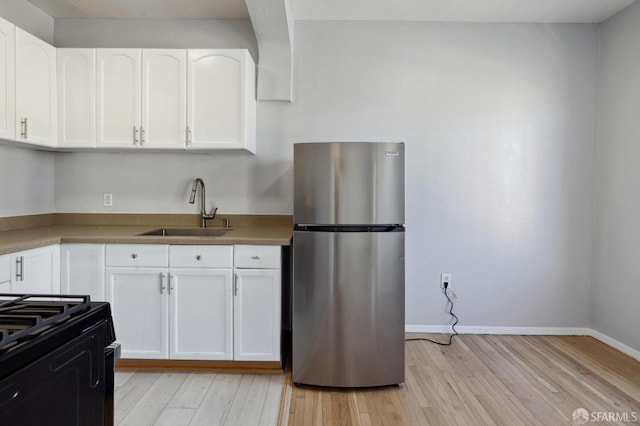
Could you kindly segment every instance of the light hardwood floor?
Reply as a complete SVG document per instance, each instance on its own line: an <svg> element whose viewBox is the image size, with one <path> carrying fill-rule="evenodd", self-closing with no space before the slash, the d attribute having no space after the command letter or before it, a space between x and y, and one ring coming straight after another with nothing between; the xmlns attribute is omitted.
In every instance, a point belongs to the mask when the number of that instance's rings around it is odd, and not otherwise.
<svg viewBox="0 0 640 426"><path fill-rule="evenodd" d="M442 347L423 341L406 342L406 381L404 386L356 390L326 389L292 386L290 376L287 377L287 390L290 400L285 402L285 412L280 421L292 425L471 425L492 424L515 425L544 425L571 424L574 409L583 408L590 412L602 412L639 420L630 424L640 424L640 363L591 337L577 336L519 336L464 335L454 338L452 347ZM442 336L432 335L428 337L443 340Z"/></svg>
<svg viewBox="0 0 640 426"><path fill-rule="evenodd" d="M285 375L200 373L164 372L116 372L115 381L115 425L130 425L134 426L155 425L179 426L184 425L277 425L279 415Z"/></svg>

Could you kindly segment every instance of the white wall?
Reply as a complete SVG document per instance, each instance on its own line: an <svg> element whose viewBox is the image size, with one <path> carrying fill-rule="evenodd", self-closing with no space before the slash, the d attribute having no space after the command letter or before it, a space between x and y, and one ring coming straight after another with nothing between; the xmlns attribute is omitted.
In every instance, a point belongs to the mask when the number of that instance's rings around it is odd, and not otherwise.
<svg viewBox="0 0 640 426"><path fill-rule="evenodd" d="M0 217L48 213L55 212L55 187L54 183L55 175L55 159L52 153L9 147L0 147Z"/></svg>
<svg viewBox="0 0 640 426"><path fill-rule="evenodd" d="M54 212L54 199L55 157L53 153L39 152L10 147L0 146L0 217ZM0 0L0 16L48 42L53 42L53 19L27 1L23 0Z"/></svg>
<svg viewBox="0 0 640 426"><path fill-rule="evenodd" d="M596 180L596 232L594 242L594 274L592 327L640 352L640 256L640 227L638 221L640 214L640 91L640 4L637 3L602 25L601 38L599 105Z"/></svg>
<svg viewBox="0 0 640 426"><path fill-rule="evenodd" d="M260 103L258 109L258 155L219 153L202 156L175 154L58 154L56 162L56 207L58 211L102 211L102 191L114 192L114 211L197 211L187 203L190 180L201 175L207 183L208 198L226 213L288 213L292 212L291 175L292 144L297 141L347 140L404 141L407 145L407 325L434 325L448 322L438 284L440 271L453 273L453 285L460 297L456 306L462 325L585 327L589 326L594 149L598 28L594 25L546 25L299 22L296 27L294 104Z"/></svg>
<svg viewBox="0 0 640 426"><path fill-rule="evenodd" d="M192 205L188 204L192 182L195 177L202 177L206 183L207 209L217 206L220 213L242 213L263 214L272 213L291 214L292 164L281 157L286 148L280 139L262 140L258 157L245 153L222 152L211 154L198 154L188 153L176 154L166 153L148 154L142 153L58 154L56 160L56 208L58 212L117 212L140 213L144 212L185 213L198 213L200 204ZM103 207L103 196L105 192L113 194L113 207Z"/></svg>

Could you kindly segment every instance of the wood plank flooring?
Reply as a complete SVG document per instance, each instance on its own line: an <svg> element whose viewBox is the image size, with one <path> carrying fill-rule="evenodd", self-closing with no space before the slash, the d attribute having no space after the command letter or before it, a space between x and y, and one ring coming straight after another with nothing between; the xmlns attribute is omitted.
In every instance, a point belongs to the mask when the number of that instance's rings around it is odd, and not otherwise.
<svg viewBox="0 0 640 426"><path fill-rule="evenodd" d="M575 336L519 336L463 335L454 339L452 347L443 347L420 341L406 342L406 381L403 386L353 390L293 387L290 375L238 374L163 372L116 372L116 425L293 425L473 425L492 424L517 425L521 424L542 425L571 424L574 409L584 408L589 412L611 413L620 416L626 413L628 422L618 416L617 424L640 424L640 363L591 337Z"/></svg>
<svg viewBox="0 0 640 426"><path fill-rule="evenodd" d="M127 371L115 373L115 425L130 425L134 426L155 425L177 426L182 425L277 425L285 379L285 374L270 375L260 374L239 374Z"/></svg>
<svg viewBox="0 0 640 426"><path fill-rule="evenodd" d="M403 386L356 390L328 389L293 386L288 375L286 395L290 395L290 401L283 401L286 412L281 415L281 423L295 426L304 425L477 425L487 424L514 425L544 425L571 424L573 411L583 407L589 412L613 413L632 422L625 423L619 416L617 424L640 424L640 362L590 337L580 336L522 336L462 335L454 338L452 347L442 347L423 341L406 342L406 381ZM435 340L443 336L431 335Z"/></svg>

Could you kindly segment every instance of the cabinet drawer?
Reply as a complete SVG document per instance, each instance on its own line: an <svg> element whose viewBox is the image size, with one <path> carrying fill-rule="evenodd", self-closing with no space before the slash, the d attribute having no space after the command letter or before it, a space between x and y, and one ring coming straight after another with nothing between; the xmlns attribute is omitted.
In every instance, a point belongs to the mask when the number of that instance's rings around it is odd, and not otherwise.
<svg viewBox="0 0 640 426"><path fill-rule="evenodd" d="M172 268L180 267L189 268L233 268L233 246L227 245L218 245L214 246L202 245L180 245L178 246L170 246L169 251L169 263Z"/></svg>
<svg viewBox="0 0 640 426"><path fill-rule="evenodd" d="M244 245L236 245L234 253L234 266L237 268L243 268L264 269L268 268L275 269L279 269L281 266L280 256L281 252L281 246L266 246Z"/></svg>
<svg viewBox="0 0 640 426"><path fill-rule="evenodd" d="M168 267L168 245L154 245L134 244L130 245L118 244L110 244L106 246L106 266L129 267Z"/></svg>
<svg viewBox="0 0 640 426"><path fill-rule="evenodd" d="M11 277L10 276L10 256L8 255L2 255L4 256L0 256L0 283L7 282L5 281L10 281Z"/></svg>

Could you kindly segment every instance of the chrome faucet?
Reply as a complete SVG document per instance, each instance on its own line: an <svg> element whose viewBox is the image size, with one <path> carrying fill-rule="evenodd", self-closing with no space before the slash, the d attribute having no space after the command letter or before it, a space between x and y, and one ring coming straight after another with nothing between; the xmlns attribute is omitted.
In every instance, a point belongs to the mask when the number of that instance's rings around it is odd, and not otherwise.
<svg viewBox="0 0 640 426"><path fill-rule="evenodd" d="M189 201L190 204L194 204L198 185L199 183L201 186L201 203L200 220L200 224L201 228L206 228L206 220L214 220L217 210L216 208L212 210L211 214L206 214L205 189L205 185L204 181L200 178L196 178L193 183L193 184Z"/></svg>

